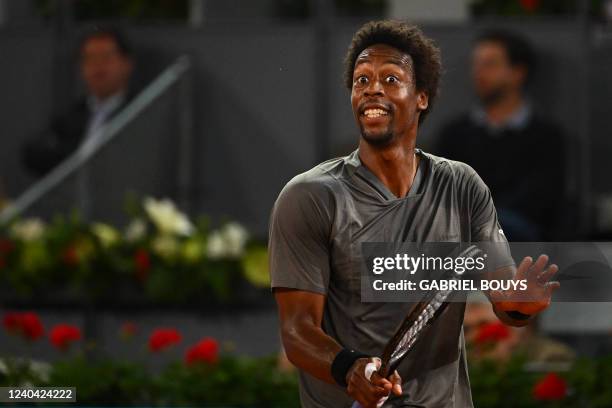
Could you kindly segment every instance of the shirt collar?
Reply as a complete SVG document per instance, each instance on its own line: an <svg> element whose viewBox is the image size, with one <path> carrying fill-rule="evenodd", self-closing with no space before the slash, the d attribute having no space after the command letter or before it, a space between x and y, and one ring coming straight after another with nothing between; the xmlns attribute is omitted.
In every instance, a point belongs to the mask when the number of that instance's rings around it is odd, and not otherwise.
<svg viewBox="0 0 612 408"><path fill-rule="evenodd" d="M487 127L489 130L498 131L509 129L514 130L520 130L526 127L532 114L532 108L530 103L524 102L505 122L498 124L494 124L489 121L486 112L482 106L477 106L473 108L470 115L472 119L476 124Z"/></svg>
<svg viewBox="0 0 612 408"><path fill-rule="evenodd" d="M89 95L87 99L88 106L92 112L102 112L109 113L113 111L121 105L125 99L125 92L126 91L122 90L102 100L93 95Z"/></svg>

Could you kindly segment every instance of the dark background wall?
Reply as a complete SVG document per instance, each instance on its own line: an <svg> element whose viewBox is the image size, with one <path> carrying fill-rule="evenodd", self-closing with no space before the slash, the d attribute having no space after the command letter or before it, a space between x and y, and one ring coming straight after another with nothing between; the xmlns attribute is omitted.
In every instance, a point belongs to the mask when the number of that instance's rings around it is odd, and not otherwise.
<svg viewBox="0 0 612 408"><path fill-rule="evenodd" d="M196 213L207 213L215 217L227 216L243 222L261 236L265 236L269 211L280 189L294 175L331 156L354 148L358 139L342 77L342 58L358 22L342 21L328 28L329 37L321 35L318 26L309 23L243 24L210 24L201 29L167 26L139 26L127 30L137 49L137 84L144 84L182 53L192 57L195 130L193 195ZM612 151L608 116L611 79L608 74L611 43L607 37L593 32L586 36L581 26L570 20L528 22L495 21L466 25L425 25L423 30L436 40L442 49L445 72L440 100L421 130L420 143L426 150L432 146L438 128L447 119L471 106L474 102L468 77L470 45L475 34L484 27L503 25L521 32L531 39L539 52L540 68L533 85L532 98L538 108L562 124L572 141L568 164L576 175L568 188L581 192L582 201L573 216L579 217L583 226L588 226L589 192L612 193L607 175L611 167L605 157ZM61 33L25 29L0 31L0 50L4 62L0 66L0 104L1 109L0 172L7 195L15 197L33 181L19 165L18 148L24 140L43 127L54 110L68 105L79 93L73 50L78 29ZM146 139L127 131L122 137L140 139L117 150L117 172L131 172L132 162L125 157L142 158L154 153ZM176 140L178 127L171 122L159 137ZM168 102L169 122L176 111L176 102ZM62 88L51 83L66 84Z"/></svg>

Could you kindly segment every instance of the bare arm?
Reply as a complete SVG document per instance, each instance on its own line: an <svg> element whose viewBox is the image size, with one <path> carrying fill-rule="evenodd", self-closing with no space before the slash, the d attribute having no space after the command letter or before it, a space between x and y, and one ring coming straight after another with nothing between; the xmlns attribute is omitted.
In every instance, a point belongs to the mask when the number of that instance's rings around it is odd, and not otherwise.
<svg viewBox="0 0 612 408"><path fill-rule="evenodd" d="M336 355L342 348L335 340L323 332L321 325L325 300L325 296L317 293L283 288L277 288L274 293L278 305L282 340L289 360L299 368L320 379L329 383L336 384L331 374L331 365Z"/></svg>
<svg viewBox="0 0 612 408"><path fill-rule="evenodd" d="M331 373L332 364L337 354L342 350L342 346L324 332L321 328L325 299L323 295L305 291L281 288L276 288L275 297L278 304L282 339L288 359L300 369L330 384L337 384ZM401 395L401 378L397 372L392 373L388 380L375 374L369 379L365 378L365 366L371 362L381 365L379 360L364 358L359 358L347 373L347 393L365 408L376 407L380 399L388 396L390 392Z"/></svg>

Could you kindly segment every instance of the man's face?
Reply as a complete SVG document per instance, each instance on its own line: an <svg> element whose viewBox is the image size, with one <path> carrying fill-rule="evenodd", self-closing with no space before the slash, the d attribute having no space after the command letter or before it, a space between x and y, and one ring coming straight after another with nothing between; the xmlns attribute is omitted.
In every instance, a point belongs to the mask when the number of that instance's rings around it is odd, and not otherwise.
<svg viewBox="0 0 612 408"><path fill-rule="evenodd" d="M509 92L521 89L525 80L526 73L524 68L519 66L513 66L509 60L506 51L502 45L492 41L485 41L480 43L474 48L472 56L472 73L475 90L482 103L486 105L494 103L505 97Z"/></svg>
<svg viewBox="0 0 612 408"><path fill-rule="evenodd" d="M367 48L361 52L355 63L351 96L352 109L363 138L369 144L383 146L402 136L412 128L417 126L420 111L427 108L427 98L425 94L416 90L414 81L412 60L410 56L388 45L378 44Z"/></svg>
<svg viewBox="0 0 612 408"><path fill-rule="evenodd" d="M100 36L88 39L84 44L81 51L81 73L88 92L101 99L109 97L125 88L132 70L132 64L130 58L121 53L116 43L112 37L108 36Z"/></svg>

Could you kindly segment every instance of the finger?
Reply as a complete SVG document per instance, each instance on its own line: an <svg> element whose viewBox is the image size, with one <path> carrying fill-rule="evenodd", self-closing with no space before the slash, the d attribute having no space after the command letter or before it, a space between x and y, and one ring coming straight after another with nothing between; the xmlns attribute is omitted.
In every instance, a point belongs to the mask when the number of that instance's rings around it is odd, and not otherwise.
<svg viewBox="0 0 612 408"><path fill-rule="evenodd" d="M363 375L356 376L353 378L354 382L354 389L362 391L367 398L373 398L378 399L388 395L393 385L387 380L383 378L376 372L374 372L369 380Z"/></svg>
<svg viewBox="0 0 612 408"><path fill-rule="evenodd" d="M560 283L557 281L550 281L545 284L546 292L548 297L552 296L552 292L560 288Z"/></svg>
<svg viewBox="0 0 612 408"><path fill-rule="evenodd" d="M527 277L527 273L533 262L533 260L531 257L527 256L527 257L523 258L517 269L516 275L516 279L517 279L521 280L526 278Z"/></svg>
<svg viewBox="0 0 612 408"><path fill-rule="evenodd" d="M391 390L395 395L400 396L402 393L402 386L401 388L402 381L401 377L397 371L396 369L391 376L390 375L389 379L393 385L392 390Z"/></svg>
<svg viewBox="0 0 612 408"><path fill-rule="evenodd" d="M542 254L538 258L534 264L533 264L529 270L529 273L531 277L535 277L539 275L544 268L545 268L547 264L549 259L547 255Z"/></svg>
<svg viewBox="0 0 612 408"><path fill-rule="evenodd" d="M390 392L393 386L392 382L385 378L380 376L376 371L372 376L370 380L371 384L373 385L384 389L386 393L387 396L389 392Z"/></svg>
<svg viewBox="0 0 612 408"><path fill-rule="evenodd" d="M542 283L543 284L547 282L557 273L559 269L557 265L556 264L552 264L547 268L543 271L543 272L539 274L537 278L538 282Z"/></svg>
<svg viewBox="0 0 612 408"><path fill-rule="evenodd" d="M366 407L367 406L376 406L377 401L390 393L386 390L373 384L363 376L353 376L347 390L351 396L352 396Z"/></svg>

